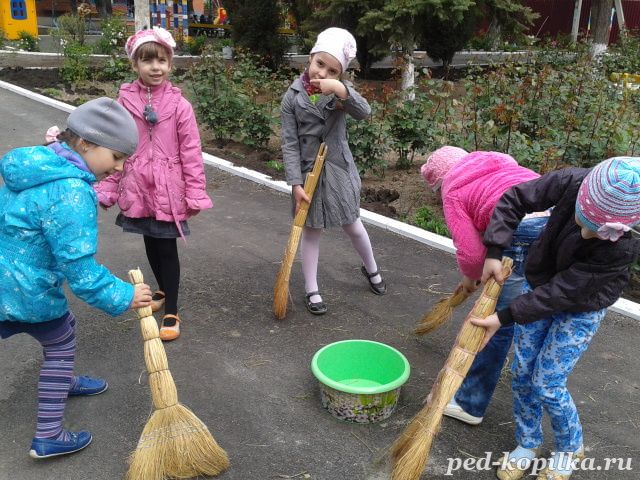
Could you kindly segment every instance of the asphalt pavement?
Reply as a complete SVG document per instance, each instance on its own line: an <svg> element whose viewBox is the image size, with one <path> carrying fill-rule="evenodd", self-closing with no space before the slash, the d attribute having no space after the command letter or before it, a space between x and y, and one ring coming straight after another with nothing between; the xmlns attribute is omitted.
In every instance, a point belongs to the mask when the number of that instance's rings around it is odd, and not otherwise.
<svg viewBox="0 0 640 480"><path fill-rule="evenodd" d="M231 458L231 468L219 477L224 480L311 479L315 480L388 479L388 448L419 409L443 365L470 304L460 308L447 326L421 339L410 334L412 326L432 304L455 285L459 276L452 256L396 234L368 226L376 256L389 289L387 296L373 296L359 270L359 258L340 229L326 231L322 239L319 272L320 289L329 308L327 316L315 317L306 312L300 263L295 261L290 284L293 304L285 321L276 321L271 313L272 287L290 230L290 204L288 196L207 166L208 190L215 207L190 220L192 235L180 247L182 270L181 298L182 337L165 347L181 403L190 406ZM65 416L66 428L91 430L95 441L81 453L38 462L27 455L35 427L37 374L42 357L37 342L24 334L0 342L0 480L110 480L124 477L127 455L133 450L152 409L138 324L132 311L114 319L71 296L71 306L79 321L76 373L105 377L110 390L96 397L70 399ZM610 312L592 344L568 382L584 426L587 455L594 470L576 472L571 478L628 480L640 478L640 359L638 352L640 322ZM407 356L413 372L403 388L397 411L385 422L367 425L341 423L321 408L318 386L309 368L313 353L330 342L355 338L371 339L392 345ZM424 478L495 479L492 469L446 471L468 458L499 460L500 453L514 446L509 375L505 373L482 424L473 428L447 418L434 445ZM0 154L15 147L42 143L48 126L65 124L66 113L0 89ZM129 269L140 266L150 284L154 285L140 236L123 233L114 223L117 211L100 212L99 260L124 279ZM606 459L623 458L621 471L618 463L606 471ZM553 449L548 421L545 449Z"/></svg>

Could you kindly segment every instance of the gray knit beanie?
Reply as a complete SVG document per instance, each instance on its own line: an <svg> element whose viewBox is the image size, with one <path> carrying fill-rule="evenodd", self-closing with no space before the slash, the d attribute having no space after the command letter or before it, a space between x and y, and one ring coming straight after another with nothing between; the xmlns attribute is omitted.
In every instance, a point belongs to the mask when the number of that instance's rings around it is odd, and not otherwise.
<svg viewBox="0 0 640 480"><path fill-rule="evenodd" d="M87 102L76 108L69 116L67 120L67 127L74 133L84 140L109 149L129 155L135 152L138 142L138 131L134 120L127 110L114 100L106 97L102 97Z"/></svg>

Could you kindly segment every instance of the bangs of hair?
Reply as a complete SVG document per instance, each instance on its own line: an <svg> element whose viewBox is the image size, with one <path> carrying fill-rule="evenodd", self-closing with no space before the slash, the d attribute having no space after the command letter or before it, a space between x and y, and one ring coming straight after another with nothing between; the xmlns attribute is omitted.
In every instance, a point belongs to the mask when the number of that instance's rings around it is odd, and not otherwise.
<svg viewBox="0 0 640 480"><path fill-rule="evenodd" d="M164 57L168 59L172 59L172 53L165 47L158 43L154 42L146 42L139 47L136 51L134 56L134 60L152 60L158 58Z"/></svg>

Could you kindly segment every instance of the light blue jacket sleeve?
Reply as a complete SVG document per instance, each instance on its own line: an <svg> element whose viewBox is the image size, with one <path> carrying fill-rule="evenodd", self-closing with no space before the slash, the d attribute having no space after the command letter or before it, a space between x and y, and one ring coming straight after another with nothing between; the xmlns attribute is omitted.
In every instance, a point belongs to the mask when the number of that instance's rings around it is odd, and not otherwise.
<svg viewBox="0 0 640 480"><path fill-rule="evenodd" d="M113 275L106 267L97 263L94 257L97 249L98 236L97 219L97 199L90 185L80 179L65 179L55 182L50 191L51 201L46 209L41 212L42 232L56 260L56 266L66 278L73 293L92 306L114 316L121 314L129 307L133 298L134 287Z"/></svg>

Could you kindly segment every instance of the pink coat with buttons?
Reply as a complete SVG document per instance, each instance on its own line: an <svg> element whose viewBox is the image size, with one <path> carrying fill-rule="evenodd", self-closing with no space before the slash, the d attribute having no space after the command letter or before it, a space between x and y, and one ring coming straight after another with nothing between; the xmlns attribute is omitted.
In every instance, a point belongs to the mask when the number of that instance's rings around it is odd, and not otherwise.
<svg viewBox="0 0 640 480"><path fill-rule="evenodd" d="M181 94L180 90L167 81L156 87L149 88L137 81L121 86L118 100L132 115L138 128L139 142L137 150L126 161L122 172L118 172L95 184L95 189L100 203L107 208L117 203L124 215L131 218L153 217L157 220L175 222L180 230L179 222L187 219L201 210L212 208L212 202L207 193L200 139L195 116L191 105ZM142 115L151 93L151 104L159 122L152 126Z"/></svg>

